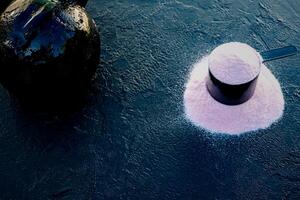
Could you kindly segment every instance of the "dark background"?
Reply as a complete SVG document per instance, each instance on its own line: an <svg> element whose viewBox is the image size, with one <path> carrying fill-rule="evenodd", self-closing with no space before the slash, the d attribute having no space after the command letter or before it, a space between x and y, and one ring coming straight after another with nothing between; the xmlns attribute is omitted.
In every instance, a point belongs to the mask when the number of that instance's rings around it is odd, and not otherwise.
<svg viewBox="0 0 300 200"><path fill-rule="evenodd" d="M0 199L171 199L300 199L300 106L300 59L299 55L294 57L270 63L269 67L281 83L286 102L286 109L282 120L267 130L237 136L215 135L203 131L191 125L184 117L182 97L186 80L193 63L220 44L231 41L245 42L260 50L265 50L292 44L300 48L300 2L295 0L208 0L196 1L188 0L91 0L86 8L95 20L101 33L102 43L102 55L95 85L95 92L90 94L89 101L81 110L67 117L55 116L50 117L45 113L38 113L26 111L1 87L0 94Z"/></svg>

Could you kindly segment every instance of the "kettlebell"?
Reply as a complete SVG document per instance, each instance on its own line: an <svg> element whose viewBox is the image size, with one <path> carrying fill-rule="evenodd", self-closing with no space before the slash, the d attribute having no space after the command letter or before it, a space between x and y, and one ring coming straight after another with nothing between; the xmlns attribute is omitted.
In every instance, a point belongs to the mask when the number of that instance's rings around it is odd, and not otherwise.
<svg viewBox="0 0 300 200"><path fill-rule="evenodd" d="M14 0L6 9L2 14L0 18L0 83L13 94L30 101L34 99L50 101L58 101L75 93L84 90L93 78L99 62L100 52L100 38L99 33L94 21L88 14L84 8L88 0Z"/></svg>

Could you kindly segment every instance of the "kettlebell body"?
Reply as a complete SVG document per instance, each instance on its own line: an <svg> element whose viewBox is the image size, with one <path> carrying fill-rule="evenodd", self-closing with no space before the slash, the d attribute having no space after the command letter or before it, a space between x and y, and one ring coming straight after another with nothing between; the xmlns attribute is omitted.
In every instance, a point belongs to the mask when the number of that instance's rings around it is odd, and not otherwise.
<svg viewBox="0 0 300 200"><path fill-rule="evenodd" d="M86 2L75 2L71 1L61 2L57 0L15 0L6 9L2 14L0 20L0 83L11 92L15 94L31 98L32 97L42 96L46 98L57 96L60 99L62 95L66 95L80 90L88 85L94 75L99 62L100 46L100 39L98 31L94 22L89 16L83 7Z"/></svg>

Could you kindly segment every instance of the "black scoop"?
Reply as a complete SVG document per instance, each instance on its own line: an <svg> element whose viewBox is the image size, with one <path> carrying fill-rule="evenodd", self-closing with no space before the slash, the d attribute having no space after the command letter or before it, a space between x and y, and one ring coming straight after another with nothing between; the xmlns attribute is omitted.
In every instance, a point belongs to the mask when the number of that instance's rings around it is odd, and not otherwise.
<svg viewBox="0 0 300 200"><path fill-rule="evenodd" d="M250 99L253 95L256 87L257 80L259 75L258 75L252 80L246 83L237 85L231 85L223 82L219 80L212 74L209 69L209 75L206 83L207 89L211 96L217 101L223 104L232 106L237 105L244 103ZM283 48L275 49L271 50L260 53L263 59L263 62L266 62L294 55L297 53L297 48L293 46L288 46Z"/></svg>

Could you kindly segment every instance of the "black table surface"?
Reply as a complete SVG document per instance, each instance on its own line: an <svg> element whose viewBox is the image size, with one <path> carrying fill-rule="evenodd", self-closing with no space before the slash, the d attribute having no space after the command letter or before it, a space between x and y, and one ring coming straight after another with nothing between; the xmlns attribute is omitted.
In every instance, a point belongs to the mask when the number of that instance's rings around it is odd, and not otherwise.
<svg viewBox="0 0 300 200"><path fill-rule="evenodd" d="M300 106L300 55L267 64L281 83L286 103L284 115L281 121L266 130L235 136L208 133L190 124L184 117L183 97L184 87L193 63L220 44L232 41L246 42L260 51L292 44L300 48L300 2L296 0L227 0L205 0L200 1L184 0L91 0L86 8L99 27L102 41L101 60L95 83L95 91L90 95L89 100L80 110L67 117L49 117L44 113L31 113L23 109L3 87L0 92L0 199L171 199L300 199Z"/></svg>

